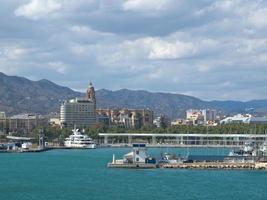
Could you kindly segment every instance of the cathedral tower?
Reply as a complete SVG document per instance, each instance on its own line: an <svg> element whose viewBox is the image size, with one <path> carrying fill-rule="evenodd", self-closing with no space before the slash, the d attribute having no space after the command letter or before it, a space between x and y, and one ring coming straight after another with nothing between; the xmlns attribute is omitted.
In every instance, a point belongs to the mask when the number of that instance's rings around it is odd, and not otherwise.
<svg viewBox="0 0 267 200"><path fill-rule="evenodd" d="M87 90L87 95L86 95L88 100L91 100L95 105L96 108L96 102L95 91L92 83L91 81Z"/></svg>

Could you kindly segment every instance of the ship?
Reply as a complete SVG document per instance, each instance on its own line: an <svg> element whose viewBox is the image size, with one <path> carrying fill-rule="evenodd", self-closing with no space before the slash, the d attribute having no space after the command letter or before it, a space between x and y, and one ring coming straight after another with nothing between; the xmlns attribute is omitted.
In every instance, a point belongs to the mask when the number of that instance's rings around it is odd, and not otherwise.
<svg viewBox="0 0 267 200"><path fill-rule="evenodd" d="M91 149L95 149L96 147L96 143L88 136L84 134L83 135L79 129L73 129L72 132L73 132L69 137L65 138L64 145L65 147L72 148L78 148Z"/></svg>

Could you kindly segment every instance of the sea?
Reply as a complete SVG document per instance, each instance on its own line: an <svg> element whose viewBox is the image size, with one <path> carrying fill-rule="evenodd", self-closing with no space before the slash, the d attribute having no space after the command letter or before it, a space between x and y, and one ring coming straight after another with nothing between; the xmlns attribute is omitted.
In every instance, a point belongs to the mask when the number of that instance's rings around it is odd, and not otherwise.
<svg viewBox="0 0 267 200"><path fill-rule="evenodd" d="M157 200L155 199L165 200L267 200L267 171L245 170L225 170L157 169L111 169L106 167L111 160L114 153L118 159L131 150L130 148L100 148L102 149L82 150L53 150L40 153L0 153L0 200L110 200ZM196 155L221 155L226 154L230 151L226 149L203 148L199 149L167 148L151 148L147 151L152 155L156 156L163 152L174 153L184 155L189 153Z"/></svg>

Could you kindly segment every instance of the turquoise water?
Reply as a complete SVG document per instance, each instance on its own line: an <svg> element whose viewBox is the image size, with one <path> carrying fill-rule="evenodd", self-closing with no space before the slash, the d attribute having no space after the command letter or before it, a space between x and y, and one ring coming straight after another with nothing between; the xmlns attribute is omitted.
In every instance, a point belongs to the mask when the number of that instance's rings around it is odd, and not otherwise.
<svg viewBox="0 0 267 200"><path fill-rule="evenodd" d="M35 199L40 200L101 200L112 199L116 200L121 199L129 200L134 199L142 199L149 200L160 199L169 200L173 199L190 200L225 200L229 199L238 200L267 200L267 171L225 170L190 170L160 169L145 170L115 169L107 169L106 165L112 158L113 152L119 157L128 152L131 149L96 149L94 150L55 150L41 153L15 154L0 154L0 200L10 199L29 200ZM214 154L226 153L227 150L211 150L204 149L190 151L199 154L206 154L212 152ZM187 149L172 149L168 151L179 153L185 153ZM157 149L150 149L149 152L154 155L158 154L161 150Z"/></svg>

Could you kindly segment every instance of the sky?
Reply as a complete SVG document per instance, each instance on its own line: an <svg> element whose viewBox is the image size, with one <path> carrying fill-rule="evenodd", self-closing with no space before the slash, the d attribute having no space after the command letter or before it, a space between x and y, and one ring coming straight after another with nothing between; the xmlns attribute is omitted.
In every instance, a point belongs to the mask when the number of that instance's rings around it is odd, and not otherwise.
<svg viewBox="0 0 267 200"><path fill-rule="evenodd" d="M96 89L104 88L114 90L125 88L146 90L154 92L165 92L178 93L195 96L207 100L238 100L267 99L267 0L261 0L121 0L0 0L0 71L10 75L24 76L32 80L48 79L58 84L80 91L84 91L91 80L94 84Z"/></svg>

